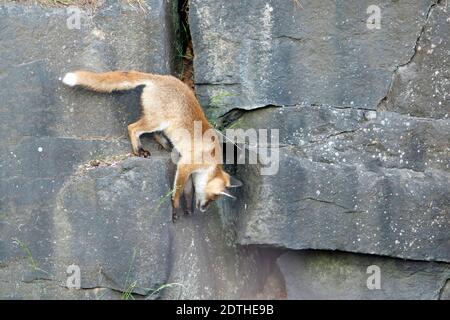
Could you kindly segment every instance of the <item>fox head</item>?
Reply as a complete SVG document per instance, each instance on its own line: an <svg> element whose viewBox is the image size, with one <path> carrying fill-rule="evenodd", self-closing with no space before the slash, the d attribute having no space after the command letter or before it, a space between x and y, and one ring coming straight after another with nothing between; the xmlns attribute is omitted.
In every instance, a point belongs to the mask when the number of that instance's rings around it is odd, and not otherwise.
<svg viewBox="0 0 450 320"><path fill-rule="evenodd" d="M195 190L196 196L196 205L202 212L206 211L211 202L215 201L221 196L227 196L232 198L236 198L227 191L228 188L238 187L242 186L242 182L231 176L221 168L218 167L213 170L203 173L198 173L194 179Z"/></svg>

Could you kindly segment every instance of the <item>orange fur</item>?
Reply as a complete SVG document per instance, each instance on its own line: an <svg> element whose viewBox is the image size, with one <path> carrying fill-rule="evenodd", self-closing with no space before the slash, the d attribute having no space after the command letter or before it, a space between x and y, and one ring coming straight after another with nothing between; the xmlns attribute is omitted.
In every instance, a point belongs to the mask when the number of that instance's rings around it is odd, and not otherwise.
<svg viewBox="0 0 450 320"><path fill-rule="evenodd" d="M179 206L180 197L185 186L193 174L196 191L200 198L197 202L201 208L205 207L219 196L230 184L230 176L223 170L222 166L213 155L221 152L218 136L214 132L211 136L211 141L203 144L200 150L194 149L194 122L200 123L202 127L202 134L209 130L213 129L209 123L193 91L186 85L175 77L162 75L144 73L133 71L126 72L120 71L101 73L97 73L85 71L78 71L66 75L63 81L70 85L78 85L99 92L108 92L131 89L141 85L145 86L141 95L142 107L142 117L136 122L128 126L128 130L133 152L137 155L147 155L147 151L143 151L138 137L143 133L162 131L170 140L181 156L177 169L172 200L174 211L174 219L176 215L175 211ZM186 157L202 159L200 163L182 162ZM184 129L189 135L181 134L179 129Z"/></svg>

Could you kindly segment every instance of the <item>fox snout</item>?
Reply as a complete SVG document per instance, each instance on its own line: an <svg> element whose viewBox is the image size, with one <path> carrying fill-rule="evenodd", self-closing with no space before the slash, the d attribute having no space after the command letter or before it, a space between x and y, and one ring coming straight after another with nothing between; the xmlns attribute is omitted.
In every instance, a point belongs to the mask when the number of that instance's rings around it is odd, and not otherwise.
<svg viewBox="0 0 450 320"><path fill-rule="evenodd" d="M205 204L200 205L199 209L201 212L205 212L208 208L212 200L209 200L204 203Z"/></svg>

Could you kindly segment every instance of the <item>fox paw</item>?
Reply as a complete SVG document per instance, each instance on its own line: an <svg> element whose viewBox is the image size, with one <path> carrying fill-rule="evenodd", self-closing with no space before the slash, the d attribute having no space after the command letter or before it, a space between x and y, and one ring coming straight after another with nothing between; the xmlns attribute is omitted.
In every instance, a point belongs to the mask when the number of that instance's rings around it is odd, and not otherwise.
<svg viewBox="0 0 450 320"><path fill-rule="evenodd" d="M175 209L173 209L172 214L172 222L174 223L178 220L178 216Z"/></svg>
<svg viewBox="0 0 450 320"><path fill-rule="evenodd" d="M151 154L150 153L150 152L146 150L141 148L141 149L138 150L138 156L140 157L149 158Z"/></svg>

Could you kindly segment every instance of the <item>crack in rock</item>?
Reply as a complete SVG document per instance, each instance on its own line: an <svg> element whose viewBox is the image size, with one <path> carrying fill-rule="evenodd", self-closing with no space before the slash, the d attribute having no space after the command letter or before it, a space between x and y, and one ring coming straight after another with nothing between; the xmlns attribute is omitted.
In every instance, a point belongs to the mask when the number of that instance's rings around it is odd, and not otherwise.
<svg viewBox="0 0 450 320"><path fill-rule="evenodd" d="M446 279L448 280L443 281L443 283L438 293L438 300L446 300L450 299L450 292L445 292L449 290L450 288L450 278ZM444 295L444 294L446 294L445 298Z"/></svg>
<svg viewBox="0 0 450 320"><path fill-rule="evenodd" d="M385 96L380 100L375 109L375 110L379 110L381 106L385 104L389 98L390 95L393 89L394 81L400 69L407 66L413 61L417 54L419 50L419 44L425 32L427 26L429 22L430 17L434 8L440 4L442 0L439 0L432 4L431 4L427 12L425 21L423 25L420 30L419 34L415 42L413 54L411 56L406 62L398 65L393 72L388 90Z"/></svg>

